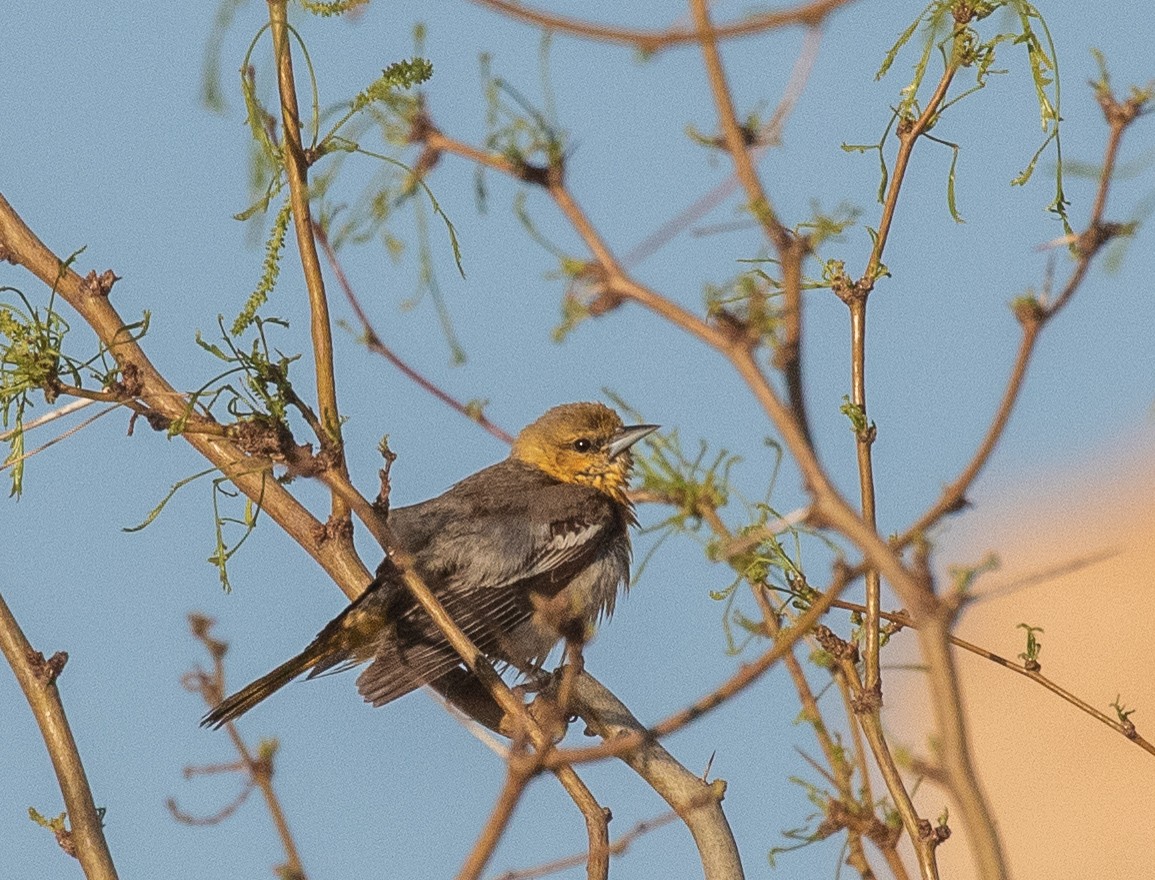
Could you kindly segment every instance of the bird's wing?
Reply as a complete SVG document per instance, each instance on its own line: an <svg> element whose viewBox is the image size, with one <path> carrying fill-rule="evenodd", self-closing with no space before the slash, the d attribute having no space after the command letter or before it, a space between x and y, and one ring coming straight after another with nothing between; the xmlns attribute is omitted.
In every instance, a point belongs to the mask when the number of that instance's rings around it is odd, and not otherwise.
<svg viewBox="0 0 1155 880"><path fill-rule="evenodd" d="M572 515L562 519L531 519L521 515L485 517L482 529L474 519L455 527L449 524L419 555L419 565L448 613L485 655L528 661L536 658L511 658L508 636L533 616L532 593L555 593L602 553L609 533L615 530L617 519L600 515ZM433 623L418 606L412 605L401 615L394 637L380 641L373 663L358 677L358 688L364 699L379 706L451 671L461 660ZM425 560L437 560L438 567L433 569Z"/></svg>

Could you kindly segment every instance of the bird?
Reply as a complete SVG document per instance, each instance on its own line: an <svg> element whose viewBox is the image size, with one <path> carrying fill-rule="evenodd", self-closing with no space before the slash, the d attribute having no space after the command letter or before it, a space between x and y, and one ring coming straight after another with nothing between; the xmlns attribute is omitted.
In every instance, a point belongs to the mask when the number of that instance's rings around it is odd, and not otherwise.
<svg viewBox="0 0 1155 880"><path fill-rule="evenodd" d="M504 668L533 674L562 639L585 643L600 620L612 615L619 592L628 588L631 551L629 528L638 524L627 493L632 465L631 446L660 427L648 424L625 426L617 412L599 402L578 402L553 407L517 434L507 458L468 476L435 498L389 511L387 521L397 543L410 555L416 572L481 652ZM387 554L370 585L295 656L222 701L204 716L200 725L216 729L239 717L289 682L307 673L307 678L368 663L355 682L360 695L374 706L382 706L427 683L459 705L484 722L497 704L478 708L488 697L452 647L403 584L399 571Z"/></svg>

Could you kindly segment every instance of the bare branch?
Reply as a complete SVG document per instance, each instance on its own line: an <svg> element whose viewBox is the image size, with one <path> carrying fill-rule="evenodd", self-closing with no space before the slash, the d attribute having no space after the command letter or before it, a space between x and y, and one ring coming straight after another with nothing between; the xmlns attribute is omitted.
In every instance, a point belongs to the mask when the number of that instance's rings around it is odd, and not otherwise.
<svg viewBox="0 0 1155 880"><path fill-rule="evenodd" d="M70 827L57 832L57 837L79 861L88 880L116 880L117 873L103 833L102 812L96 808L86 773L68 723L55 681L69 658L61 651L47 660L30 645L5 601L0 594L0 650L14 673L40 729L60 786Z"/></svg>
<svg viewBox="0 0 1155 880"><path fill-rule="evenodd" d="M878 704L866 694L856 666L857 651L854 646L841 640L828 628L820 625L815 632L818 641L835 662L838 670L849 686L863 732L915 850L923 880L937 880L939 875L934 850L943 839L929 823L918 815L891 753L882 728Z"/></svg>
<svg viewBox="0 0 1155 880"><path fill-rule="evenodd" d="M189 399L170 385L148 359L136 340L123 331L127 323L112 306L109 296L94 293L90 284L53 254L32 232L0 194L0 249L10 261L21 264L64 299L96 333L120 368L123 383L131 386L133 396L143 401L156 416L169 422L188 417ZM349 597L356 596L372 577L350 546L342 542L329 540L325 528L282 486L270 477L271 462L249 456L224 435L223 425L214 434L197 428L217 424L201 416L188 419L192 429L180 435L254 501L324 568Z"/></svg>
<svg viewBox="0 0 1155 880"><path fill-rule="evenodd" d="M267 0L277 70L283 134L282 154L289 186L294 226L310 307L312 346L321 423L325 432L319 439L323 445L328 443L341 448L340 416L337 404L331 329L327 296L313 232L308 177L308 162L301 140L301 123L295 85L287 19L286 0ZM336 520L347 519L348 512L342 499L334 495L332 516ZM344 462L340 459L334 467L347 478Z"/></svg>
<svg viewBox="0 0 1155 880"><path fill-rule="evenodd" d="M1150 754L1155 755L1155 743L1150 742L1139 734L1133 722L1124 723L1099 710L1043 674L1040 670L1034 670L951 634L949 638L950 643L971 653L984 658L1034 681L1085 713L1114 730ZM905 627L918 628L905 613L881 612L882 618ZM843 600L833 602L833 607L860 612L866 611L863 605Z"/></svg>
<svg viewBox="0 0 1155 880"><path fill-rule="evenodd" d="M273 786L273 749L262 749L256 756L241 736L236 723L226 722L226 730L240 760L232 765L217 765L211 768L185 768L186 779L198 771L240 772L246 782L235 799L209 817L192 817L180 810L171 797L167 804L170 811L180 822L196 825L213 825L225 820L243 804L254 789L260 791L285 854L284 874L294 880L306 880L299 851L279 798ZM207 673L198 668L181 679L185 687L201 696L210 709L218 704L226 692L224 660L228 645L212 636L211 630L215 622L204 615L189 614L189 623L192 634L205 648L212 660L212 673Z"/></svg>
<svg viewBox="0 0 1155 880"><path fill-rule="evenodd" d="M493 880L533 880L586 864L587 856L585 852L556 859L533 867L508 871L496 876ZM671 811L649 819L639 821L625 833L610 843L610 856L620 856L625 854L634 841L649 833L679 819L676 812Z"/></svg>
<svg viewBox="0 0 1155 880"><path fill-rule="evenodd" d="M493 853L512 817L513 813L533 775L533 769L520 762L511 762L508 768L506 781L487 822L474 846L457 876L457 880L476 880L484 869ZM583 854L575 864L585 864L588 859L588 854Z"/></svg>
<svg viewBox="0 0 1155 880"><path fill-rule="evenodd" d="M512 444L513 436L489 420L479 408L471 407L455 398L404 361L390 348L385 344L370 321L344 270L336 252L320 224L313 222L314 232L338 283L345 295L362 329L365 342L369 350L383 357L392 364L404 375L439 400L480 426L497 439L507 444Z"/></svg>
<svg viewBox="0 0 1155 880"><path fill-rule="evenodd" d="M744 876L738 850L721 805L725 785L719 780L709 784L684 768L657 741L649 740L643 746L633 748L620 756L667 802L689 829L698 848L706 880L740 880ZM646 729L611 692L584 672L573 681L573 701L592 731L610 744L629 739L648 740Z"/></svg>
<svg viewBox="0 0 1155 880"><path fill-rule="evenodd" d="M644 52L656 52L667 48L699 42L700 37L697 29L676 27L661 31L612 27L545 12L511 0L473 0L478 4L519 20L553 31L593 40L630 45ZM752 15L732 24L718 26L714 32L716 38L728 38L745 36L792 25L815 26L840 7L848 4L851 0L812 0L795 7Z"/></svg>

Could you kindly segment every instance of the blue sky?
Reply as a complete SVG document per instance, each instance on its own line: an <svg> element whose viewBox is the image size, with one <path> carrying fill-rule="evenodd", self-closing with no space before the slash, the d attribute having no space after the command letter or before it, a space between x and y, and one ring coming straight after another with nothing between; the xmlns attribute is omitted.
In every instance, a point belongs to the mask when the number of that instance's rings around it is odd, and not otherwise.
<svg viewBox="0 0 1155 880"><path fill-rule="evenodd" d="M204 467L189 449L113 414L29 463L25 497L0 504L0 589L36 648L71 654L61 688L122 876L262 876L282 856L255 797L233 819L210 829L175 824L164 807L170 795L188 812L210 814L233 795L232 780L182 779L181 767L231 759L227 738L195 726L204 708L178 681L202 657L185 624L191 610L217 617L235 686L299 650L344 602L304 553L266 522L231 563L232 594L223 594L212 566L212 514L207 483L184 489L148 529L128 535L175 482ZM211 4L23 6L5 15L0 191L57 254L86 248L78 265L122 275L112 296L126 319L152 314L145 350L179 388L198 388L215 368L192 341L235 313L259 277L261 252L232 215L248 205L248 140L234 71L262 20L263 4L244 4L220 49L229 110L214 115L199 100ZM1064 255L1037 249L1062 231L1049 214L1051 154L1025 189L1008 186L1041 141L1023 54L1007 50L1003 75L941 122L935 135L962 144L956 182L962 226L946 212L947 148L925 143L917 149L885 260L892 272L871 298L869 371L881 532L901 530L967 461L1000 395L1019 334L1006 303L1042 282L1050 259L1064 278ZM396 263L377 244L347 250L345 264L386 343L458 398L488 398L490 418L515 431L552 404L615 392L695 448L699 439L743 456L733 475L747 498L761 498L773 460L763 440L775 434L721 358L632 306L582 325L560 346L550 340L564 285L509 209L521 188L489 174L487 213L477 213L472 167L446 156L429 182L460 234L466 277L458 278L441 228L431 226L437 276L468 362L454 367L428 296L406 311L417 277L412 221L403 211L391 228L410 248ZM288 687L240 724L247 737L281 739L277 782L311 879L375 869L397 876L444 876L458 868L501 785L502 764L423 694L375 712L359 702L351 674ZM629 50L556 36L548 54L558 122L569 135L571 189L619 255L728 176L728 161L685 137L684 128L717 129L698 51L685 47L644 60ZM1047 330L1002 447L973 494L980 504L1049 480L1122 438L1150 432L1153 380L1152 248L1144 230L1113 273L1097 267L1068 310ZM806 92L760 169L776 208L791 223L847 203L876 225L877 162L838 145L877 141L911 60L907 54L881 84L873 79L883 53L919 7L859 2L832 18ZM447 133L478 145L486 135L478 56L535 103L542 96L538 32L470 4L378 3L353 22L295 17L317 68L324 105L350 97L411 49L413 22L426 22L430 113ZM689 538L668 540L588 654L589 667L645 721L657 720L708 690L744 659L726 655L721 604L708 595L731 581ZM764 854L811 811L786 776L811 773L793 747L812 748L783 675L777 673L668 744L684 764L730 781L726 805L751 877L768 873ZM437 402L339 331L337 356L350 468L363 491L372 492L381 434L400 456L393 472L395 503L421 501L506 453L497 441ZM1106 131L1086 83L1095 72L1089 49L1105 52L1117 85L1148 81L1155 22L1146 3L1105 3L1090 28L1085 4L1043 5L1061 59L1065 157L1097 163ZM0 842L7 876L75 877L50 835L24 819L29 806L54 815L60 800L43 747L12 677L0 673ZM807 393L821 452L841 487L855 486L853 438L838 408L848 389L845 306L823 290L808 293ZM639 279L691 309L702 309L702 285L735 277L762 248L754 228L703 235L684 233L635 268ZM585 834L573 808L550 780L538 781L523 803L493 868L519 867L582 848ZM804 38L795 29L728 43L724 50L739 109L774 108ZM660 800L619 764L590 767L588 782L615 814L613 834L663 810ZM687 833L671 825L637 843L614 877L695 876ZM271 311L291 321L276 345L297 352L307 344L302 285L291 238ZM1139 123L1121 160L1148 159L1147 172L1118 182L1109 219L1129 219L1152 194L1150 123ZM578 257L585 251L541 193L528 192L525 207L545 236ZM590 19L644 25L687 19L680 5L664 6L651 21L617 3L582 4ZM830 875L838 848L826 844L782 860L779 876ZM860 267L870 245L860 225L823 252ZM771 502L784 511L804 502L794 469L784 468ZM22 270L4 264L0 280L42 303L45 294ZM1075 225L1085 217L1093 190L1088 180L1067 180ZM355 194L379 169L363 158L347 161L345 185ZM700 221L702 228L742 218L736 197ZM293 490L322 511L323 492L299 481ZM268 83L268 40L256 49L259 82ZM334 318L350 322L349 308L334 298ZM716 4L718 17L743 14L734 4ZM308 390L310 369L301 363L294 376Z"/></svg>

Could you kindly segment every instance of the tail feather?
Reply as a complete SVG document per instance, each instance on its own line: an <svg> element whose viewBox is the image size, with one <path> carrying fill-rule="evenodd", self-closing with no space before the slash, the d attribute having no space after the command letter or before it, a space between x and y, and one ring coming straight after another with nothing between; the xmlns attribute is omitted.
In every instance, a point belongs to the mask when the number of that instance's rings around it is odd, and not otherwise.
<svg viewBox="0 0 1155 880"><path fill-rule="evenodd" d="M305 650L225 699L203 717L200 723L202 727L216 729L237 718L300 675L318 665L325 652L319 638L308 646Z"/></svg>

